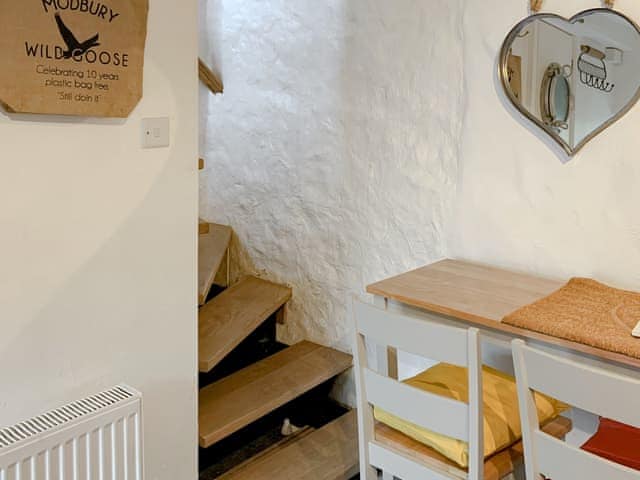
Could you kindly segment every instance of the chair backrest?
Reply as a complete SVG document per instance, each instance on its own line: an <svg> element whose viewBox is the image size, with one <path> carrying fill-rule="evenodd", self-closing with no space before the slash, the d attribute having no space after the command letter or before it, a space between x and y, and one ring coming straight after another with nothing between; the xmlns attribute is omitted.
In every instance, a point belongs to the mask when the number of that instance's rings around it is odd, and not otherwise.
<svg viewBox="0 0 640 480"><path fill-rule="evenodd" d="M640 480L640 472L601 458L541 432L533 395L534 390L546 394L575 407L636 427L640 427L640 381L601 369L585 365L553 355L527 345L521 340L513 340L512 345L518 390L520 414L522 425L527 479L550 478L554 480L601 480L605 479L628 480Z"/></svg>
<svg viewBox="0 0 640 480"><path fill-rule="evenodd" d="M479 337L477 329L463 329L414 318L379 308L356 300L354 304L355 334L354 356L360 409L371 410L371 406L376 406L402 419L437 433L469 442L469 478L482 480L484 465L481 362ZM368 366L365 340L380 346L394 347L399 350L419 356L469 368L469 404L419 390L377 372ZM368 456L368 443L373 442L371 426L364 425L364 434L361 427L361 444L365 442L365 451L360 453ZM366 423L372 419L366 416L360 419Z"/></svg>

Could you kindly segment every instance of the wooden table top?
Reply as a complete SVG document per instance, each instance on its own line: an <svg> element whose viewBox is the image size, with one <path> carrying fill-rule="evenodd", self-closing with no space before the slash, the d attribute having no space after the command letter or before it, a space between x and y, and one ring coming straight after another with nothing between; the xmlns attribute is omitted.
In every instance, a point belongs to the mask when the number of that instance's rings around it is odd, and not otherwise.
<svg viewBox="0 0 640 480"><path fill-rule="evenodd" d="M534 339L587 354L606 361L614 362L640 369L640 360L630 357L559 338L512 326L501 323L504 316L555 291L564 285L565 281L546 279L530 275L464 261L447 259L367 286L367 292L435 313L449 316L474 326L481 326L519 337Z"/></svg>

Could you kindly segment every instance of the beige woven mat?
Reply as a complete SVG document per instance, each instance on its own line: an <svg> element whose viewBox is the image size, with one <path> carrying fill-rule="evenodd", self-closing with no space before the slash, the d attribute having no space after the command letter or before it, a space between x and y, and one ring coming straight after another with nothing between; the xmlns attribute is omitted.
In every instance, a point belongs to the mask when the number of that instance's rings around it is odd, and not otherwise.
<svg viewBox="0 0 640 480"><path fill-rule="evenodd" d="M531 330L640 359L640 339L631 336L631 331L640 320L640 293L616 289L590 279L580 278L573 278L563 287L545 298L519 309L503 318L503 322L510 325Z"/></svg>

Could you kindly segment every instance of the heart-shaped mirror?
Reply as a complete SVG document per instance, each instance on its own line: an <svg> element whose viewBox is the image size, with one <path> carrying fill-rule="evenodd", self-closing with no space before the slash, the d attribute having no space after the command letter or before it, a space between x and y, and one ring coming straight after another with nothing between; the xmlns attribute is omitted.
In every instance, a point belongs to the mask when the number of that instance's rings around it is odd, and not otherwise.
<svg viewBox="0 0 640 480"><path fill-rule="evenodd" d="M623 14L607 9L592 9L580 13L568 20L553 14L532 15L515 26L505 39L500 55L499 74L507 96L519 111L544 131L563 148L568 155L573 155L589 141L625 114L640 99L640 31L637 25Z"/></svg>

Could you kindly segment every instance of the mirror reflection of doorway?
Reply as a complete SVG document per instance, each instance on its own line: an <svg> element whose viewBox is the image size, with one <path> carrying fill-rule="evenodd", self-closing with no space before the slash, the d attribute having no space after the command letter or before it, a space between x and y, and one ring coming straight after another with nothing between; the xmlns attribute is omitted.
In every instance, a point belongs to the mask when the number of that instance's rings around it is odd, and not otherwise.
<svg viewBox="0 0 640 480"><path fill-rule="evenodd" d="M540 93L540 107L542 122L558 134L569 128L569 118L572 113L572 92L569 79L570 72L566 74L566 69L556 63L551 63L547 69L543 78Z"/></svg>

